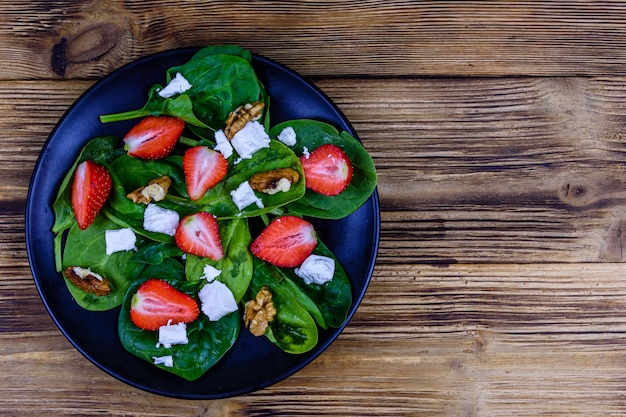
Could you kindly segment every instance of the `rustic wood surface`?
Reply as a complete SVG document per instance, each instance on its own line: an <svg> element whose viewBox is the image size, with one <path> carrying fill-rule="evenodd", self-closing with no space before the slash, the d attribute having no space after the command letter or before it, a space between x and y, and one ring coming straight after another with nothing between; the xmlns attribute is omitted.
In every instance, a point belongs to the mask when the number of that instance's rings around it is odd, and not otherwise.
<svg viewBox="0 0 626 417"><path fill-rule="evenodd" d="M0 2L0 364L0 414L8 416L264 416L275 415L410 416L626 416L626 208L626 3L609 1L459 2L365 1L73 1L15 0ZM377 266L362 305L339 339L309 366L274 386L240 397L209 401L174 400L131 388L97 369L69 344L48 315L33 283L25 248L25 204L31 174L40 150L57 121L74 101L97 80L134 59L171 48L225 43L236 43L289 66L315 82L346 114L374 159L378 171L382 226Z"/></svg>

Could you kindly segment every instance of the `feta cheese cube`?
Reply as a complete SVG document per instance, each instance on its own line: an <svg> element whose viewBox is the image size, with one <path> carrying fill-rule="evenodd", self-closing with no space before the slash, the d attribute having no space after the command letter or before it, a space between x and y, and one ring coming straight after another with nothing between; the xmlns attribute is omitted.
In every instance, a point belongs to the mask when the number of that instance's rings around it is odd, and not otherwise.
<svg viewBox="0 0 626 417"><path fill-rule="evenodd" d="M171 355L165 355L167 356L155 357L151 358L153 359L155 365L162 365L166 367L173 367L173 356Z"/></svg>
<svg viewBox="0 0 626 417"><path fill-rule="evenodd" d="M257 197L249 183L247 181L240 184L236 190L231 191L231 196L236 206L241 210L248 206L252 204L256 204L260 208L264 207L263 203L259 197Z"/></svg>
<svg viewBox="0 0 626 417"><path fill-rule="evenodd" d="M307 147L305 147L307 146L303 147L303 156L306 158L304 159L309 159L310 155L310 153Z"/></svg>
<svg viewBox="0 0 626 417"><path fill-rule="evenodd" d="M111 230L105 230L106 255L110 255L115 252L131 250L137 250L136 245L136 236L131 228L121 228L123 229Z"/></svg>
<svg viewBox="0 0 626 417"><path fill-rule="evenodd" d="M155 204L148 204L144 212L143 228L148 231L162 233L173 236L175 233L180 221L179 214L175 211L163 208Z"/></svg>
<svg viewBox="0 0 626 417"><path fill-rule="evenodd" d="M224 131L220 129L215 132L214 137L216 144L214 150L221 153L225 158L229 158L233 152L233 148L230 142L224 133Z"/></svg>
<svg viewBox="0 0 626 417"><path fill-rule="evenodd" d="M295 274L304 280L307 285L314 283L320 285L333 279L335 267L335 262L333 258L313 254L307 257L300 267L294 270Z"/></svg>
<svg viewBox="0 0 626 417"><path fill-rule="evenodd" d="M296 133L293 127L289 126L285 128L278 134L277 139L284 144L288 146L294 146L296 143Z"/></svg>
<svg viewBox="0 0 626 417"><path fill-rule="evenodd" d="M208 317L210 321L216 321L228 314L239 309L238 308L237 303L230 289L222 282L215 280L203 286L198 295L201 302L201 311Z"/></svg>
<svg viewBox="0 0 626 417"><path fill-rule="evenodd" d="M218 269L211 265L205 265L203 272L202 279L206 279L209 283L213 281L221 274L221 270Z"/></svg>
<svg viewBox="0 0 626 417"><path fill-rule="evenodd" d="M175 77L167 84L167 86L157 92L160 97L164 98L168 98L173 96L177 94L180 94L190 89L192 86L183 76L181 73L177 73Z"/></svg>
<svg viewBox="0 0 626 417"><path fill-rule="evenodd" d="M183 344L187 344L189 341L186 332L186 324L181 322L177 324L172 325L170 320L167 325L159 327L159 333L158 342L156 346L157 348L161 347L169 348L174 345Z"/></svg>
<svg viewBox="0 0 626 417"><path fill-rule="evenodd" d="M234 135L230 142L232 146L237 152L242 159L250 159L254 153L263 148L266 148L270 146L270 137L265 131L264 126L257 121L250 121L240 130Z"/></svg>

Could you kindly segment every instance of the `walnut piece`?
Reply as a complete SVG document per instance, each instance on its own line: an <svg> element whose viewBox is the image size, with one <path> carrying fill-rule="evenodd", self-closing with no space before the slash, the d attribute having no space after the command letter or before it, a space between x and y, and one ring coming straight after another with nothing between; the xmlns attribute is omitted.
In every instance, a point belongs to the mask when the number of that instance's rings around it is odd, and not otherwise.
<svg viewBox="0 0 626 417"><path fill-rule="evenodd" d="M110 289L109 280L94 272L89 269L76 266L66 268L63 272L66 278L79 288L87 292L100 296L104 296L110 294Z"/></svg>
<svg viewBox="0 0 626 417"><path fill-rule="evenodd" d="M133 202L147 204L153 201L160 201L164 199L171 184L170 176L164 175L149 182L147 186L140 187L127 195L127 198L131 199Z"/></svg>
<svg viewBox="0 0 626 417"><path fill-rule="evenodd" d="M271 322L276 314L277 313L272 301L272 294L266 286L263 286L257 294L255 299L246 302L245 306L244 319L245 325L253 335L260 336L265 335L269 322Z"/></svg>
<svg viewBox="0 0 626 417"><path fill-rule="evenodd" d="M290 168L280 168L255 174L249 179L250 186L256 191L272 195L282 191L285 192L289 190L292 184L298 182L299 178L298 172Z"/></svg>
<svg viewBox="0 0 626 417"><path fill-rule="evenodd" d="M248 103L244 105L240 106L230 113L226 121L226 126L224 130L224 133L229 140L233 138L236 133L244 127L247 122L257 120L261 117L262 111L265 105L262 101L258 101L253 103Z"/></svg>

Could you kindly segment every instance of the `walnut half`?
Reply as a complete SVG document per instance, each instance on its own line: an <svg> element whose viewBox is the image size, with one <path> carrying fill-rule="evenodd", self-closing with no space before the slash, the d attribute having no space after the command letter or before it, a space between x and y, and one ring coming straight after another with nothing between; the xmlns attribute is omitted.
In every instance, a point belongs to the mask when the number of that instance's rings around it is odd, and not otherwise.
<svg viewBox="0 0 626 417"><path fill-rule="evenodd" d="M261 336L266 333L267 327L277 313L272 301L272 294L266 286L263 286L257 294L255 299L245 303L244 321L245 325L254 336Z"/></svg>
<svg viewBox="0 0 626 417"><path fill-rule="evenodd" d="M290 168L280 168L255 174L249 179L250 186L256 191L268 194L274 194L282 191L284 192L289 190L292 184L298 182L299 178L298 172Z"/></svg>
<svg viewBox="0 0 626 417"><path fill-rule="evenodd" d="M153 201L160 201L164 199L168 191L171 184L171 180L169 176L165 175L152 180L146 186L140 187L127 195L127 198L131 199L135 203L140 203L147 204Z"/></svg>
<svg viewBox="0 0 626 417"><path fill-rule="evenodd" d="M110 289L109 280L94 272L89 269L76 266L66 268L63 272L66 278L79 288L87 292L100 296L104 296L110 294Z"/></svg>
<svg viewBox="0 0 626 417"><path fill-rule="evenodd" d="M230 113L226 121L226 126L224 130L224 133L229 140L233 138L236 133L244 127L247 122L257 120L261 117L262 111L265 105L262 101L258 101L253 103L248 103L242 106L240 106Z"/></svg>

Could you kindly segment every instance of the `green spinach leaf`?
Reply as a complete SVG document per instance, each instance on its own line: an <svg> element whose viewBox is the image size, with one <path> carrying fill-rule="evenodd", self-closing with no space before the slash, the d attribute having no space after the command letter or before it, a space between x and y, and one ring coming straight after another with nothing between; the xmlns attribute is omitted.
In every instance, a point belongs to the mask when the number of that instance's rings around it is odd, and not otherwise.
<svg viewBox="0 0 626 417"><path fill-rule="evenodd" d="M154 272L146 271L144 278L133 283L128 290L121 309L118 324L118 333L123 346L130 353L150 363L154 363L155 358L172 355L173 367L167 367L161 364L157 367L191 381L198 379L228 352L237 339L240 329L239 311L228 314L217 321L210 321L202 312L194 322L187 324L187 334L189 342L183 345L174 345L169 348L163 347L157 347L158 341L158 331L145 331L135 326L130 319L130 305L131 299L138 287L144 280L154 276ZM163 278L178 289L195 297L199 285L182 279L172 279L170 273L170 278Z"/></svg>
<svg viewBox="0 0 626 417"><path fill-rule="evenodd" d="M244 218L219 221L219 226L221 239L225 257L218 261L192 255L187 255L186 264L186 276L189 281L197 281L203 278L205 265L210 265L221 271L217 279L225 284L231 291L237 303L241 300L249 286L253 270L253 264L252 255L249 250L252 239L248 226L248 221Z"/></svg>
<svg viewBox="0 0 626 417"><path fill-rule="evenodd" d="M305 192L305 186L303 169L295 153L282 143L272 140L268 148L264 148L255 153L250 159L243 159L229 164L229 169L227 177L215 187L208 191L201 199L195 203L218 217L226 218L258 216L270 212L303 196ZM277 168L290 168L298 172L300 179L297 183L293 184L288 191L272 194L256 193L263 203L262 209L254 204L239 210L232 199L231 192L237 189L241 183L248 181L254 174L268 171Z"/></svg>
<svg viewBox="0 0 626 417"><path fill-rule="evenodd" d="M55 261L57 272L61 272L61 257L63 233L69 229L76 221L71 202L71 183L76 167L81 163L87 160L92 160L101 164L105 164L120 155L121 151L116 146L118 139L113 136L105 136L92 139L83 147L75 162L66 174L59 187L56 198L53 204L53 209L55 216L55 221L51 230L55 235L54 241Z"/></svg>
<svg viewBox="0 0 626 417"><path fill-rule="evenodd" d="M305 307L314 305L308 300L302 300L302 294L294 290L294 284L286 280L290 280L277 268L255 257L253 278L248 291L246 299L254 299L257 293L263 286L267 286L272 294L272 300L277 312L275 317L269 324L266 335L270 341L287 353L303 353L309 351L318 343L318 328L311 314Z"/></svg>
<svg viewBox="0 0 626 417"><path fill-rule="evenodd" d="M128 251L116 252L110 255L106 255L105 231L119 229L117 225L103 216L98 216L92 225L84 230L80 230L76 224L69 231L63 254L62 268L77 266L88 268L106 278L110 281L111 293L105 296L98 296L80 289L66 279L66 283L70 292L80 306L90 311L103 311L118 307L121 303L130 282L140 273L144 266L130 261L134 254L132 250Z"/></svg>
<svg viewBox="0 0 626 417"><path fill-rule="evenodd" d="M292 148L297 155L303 155L305 150L312 151L324 144L333 144L342 148L350 159L353 166L353 177L347 189L337 196L326 196L308 189L302 198L288 205L287 210L291 213L326 219L340 219L354 212L368 199L376 187L377 177L372 159L361 143L345 131L340 132L332 126L323 122L305 119L300 119L281 123L270 130L270 137L275 138L287 127L292 127L296 133L297 142Z"/></svg>
<svg viewBox="0 0 626 417"><path fill-rule="evenodd" d="M295 284L314 302L319 309L325 323L330 327L338 328L342 325L352 304L352 290L351 283L343 267L331 251L322 242L318 240L318 244L312 253L333 258L335 262L335 272L332 280L320 285L318 284L307 284L299 277L295 273L293 269L284 269L285 274L292 279Z"/></svg>
<svg viewBox="0 0 626 417"><path fill-rule="evenodd" d="M150 89L147 102L142 109L100 116L100 120L104 123L130 119L152 115L167 115L181 118L191 125L216 130L224 126L229 113L239 106L248 103L264 99L264 90L251 64L251 53L235 45L224 45L201 49L186 63L169 69L165 75L168 83L180 72L192 87L181 94L164 99L156 93L163 87L157 84Z"/></svg>

